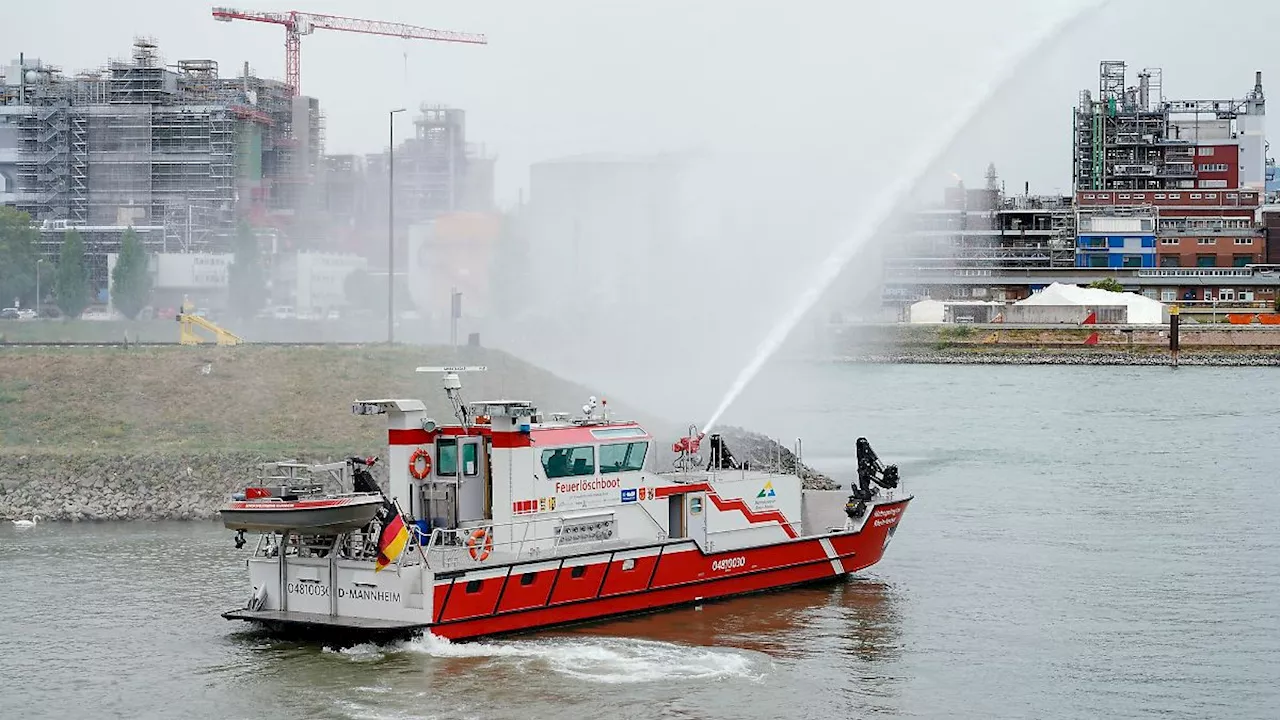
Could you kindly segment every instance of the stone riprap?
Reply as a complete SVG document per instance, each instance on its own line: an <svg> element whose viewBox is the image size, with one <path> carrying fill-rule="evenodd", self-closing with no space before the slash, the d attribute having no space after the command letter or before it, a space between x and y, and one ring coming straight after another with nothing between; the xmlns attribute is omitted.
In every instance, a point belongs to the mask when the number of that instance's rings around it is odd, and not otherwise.
<svg viewBox="0 0 1280 720"><path fill-rule="evenodd" d="M230 494L256 482L262 477L261 463L282 460L257 453L227 451L190 454L24 453L0 454L0 517L11 519L29 518L38 514L43 521L178 520L216 520L218 509L228 501ZM753 467L795 472L795 457L790 451L761 435L731 428L724 430L725 439L735 457L750 461ZM800 464L799 472L806 487L829 489L835 486L829 478ZM669 460L654 469L660 471L672 469L670 447L674 439L657 440ZM334 457L298 455L297 462L326 463L342 459ZM385 466L375 466L375 478L385 486ZM336 484L328 483L326 489L337 490ZM328 475L304 476L320 480Z"/></svg>
<svg viewBox="0 0 1280 720"><path fill-rule="evenodd" d="M1080 365L1103 366L1159 366L1172 364L1168 352L1136 352L1082 348L1027 349L1004 349L955 347L942 349L908 348L842 355L832 358L838 362L877 364L978 364L1001 365ZM1179 357L1179 365L1236 367L1280 365L1280 352L1244 351L1217 352L1183 350Z"/></svg>

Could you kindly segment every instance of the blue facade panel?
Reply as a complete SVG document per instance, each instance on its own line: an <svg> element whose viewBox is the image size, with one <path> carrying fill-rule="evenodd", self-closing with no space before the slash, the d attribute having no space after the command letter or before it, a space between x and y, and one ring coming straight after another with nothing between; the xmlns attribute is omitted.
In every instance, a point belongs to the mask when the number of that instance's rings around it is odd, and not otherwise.
<svg viewBox="0 0 1280 720"><path fill-rule="evenodd" d="M1085 268L1153 268L1157 266L1156 239L1154 234L1142 235L1126 234L1122 235L1082 234L1077 237L1076 267Z"/></svg>

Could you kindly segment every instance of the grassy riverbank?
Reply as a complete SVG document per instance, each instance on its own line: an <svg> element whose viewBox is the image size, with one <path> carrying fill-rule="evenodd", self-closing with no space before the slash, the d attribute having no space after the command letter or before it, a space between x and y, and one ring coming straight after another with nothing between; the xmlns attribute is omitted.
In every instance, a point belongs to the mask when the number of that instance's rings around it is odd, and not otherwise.
<svg viewBox="0 0 1280 720"><path fill-rule="evenodd" d="M501 352L479 348L423 348L279 347L246 345L237 347L9 348L0 351L0 444L6 451L81 452L92 448L118 453L230 450L272 453L377 453L386 440L381 419L352 416L349 406L353 400L389 397L420 397L440 422L453 417L436 375L415 373L415 366L447 364L487 365L489 371L465 375L465 397L472 399L510 395L531 399L548 411L579 407L588 395L602 392L580 387Z"/></svg>
<svg viewBox="0 0 1280 720"><path fill-rule="evenodd" d="M293 457L303 462L328 462L352 455L385 455L386 432L383 418L351 415L352 401L402 396L421 399L438 422L454 421L438 375L414 372L421 365L487 365L488 371L464 376L464 399L508 397L531 400L545 412L574 411L591 395L605 396L603 389L582 387L501 352L482 348L283 346L246 345L234 347L0 347L0 518L39 515L48 520L200 519L213 517L229 492L258 476L259 463ZM727 427L721 429L738 458L760 462L781 455L784 469L794 471L792 453L761 436ZM625 402L609 397L612 411L641 421L658 436L653 468L670 468L670 445L682 428L629 411ZM801 467L808 486L829 489L828 479Z"/></svg>

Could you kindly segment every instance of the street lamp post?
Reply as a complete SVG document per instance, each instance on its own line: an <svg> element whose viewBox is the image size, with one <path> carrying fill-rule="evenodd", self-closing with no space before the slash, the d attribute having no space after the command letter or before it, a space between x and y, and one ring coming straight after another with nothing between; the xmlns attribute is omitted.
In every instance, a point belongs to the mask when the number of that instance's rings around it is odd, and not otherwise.
<svg viewBox="0 0 1280 720"><path fill-rule="evenodd" d="M35 310L37 314L37 319L39 319L41 310L40 307L41 296L40 289L40 273L41 265L43 262L43 258L38 258L36 265L36 295Z"/></svg>
<svg viewBox="0 0 1280 720"><path fill-rule="evenodd" d="M388 346L393 345L394 341L394 206L394 118L396 113L403 112L406 108L398 108L389 111L388 191L389 195L388 220Z"/></svg>

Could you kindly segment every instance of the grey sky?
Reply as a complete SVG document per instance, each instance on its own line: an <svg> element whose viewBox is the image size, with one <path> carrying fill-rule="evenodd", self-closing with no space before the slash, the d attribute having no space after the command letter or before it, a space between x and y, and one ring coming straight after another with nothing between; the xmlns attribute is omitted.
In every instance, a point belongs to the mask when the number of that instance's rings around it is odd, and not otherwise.
<svg viewBox="0 0 1280 720"><path fill-rule="evenodd" d="M499 193L508 202L527 184L527 165L540 159L583 152L703 148L777 156L820 155L827 162L844 158L873 175L894 171L897 149L931 130L931 114L942 113L989 75L1027 27L1044 27L1088 4L1082 0L985 0L961 3L928 0L888 3L722 0L603 3L578 0L363 3L323 0L288 3L252 0L242 7L259 10L302 9L486 33L491 45L475 47L318 31L302 41L302 92L319 97L327 116L327 147L330 152L371 152L385 145L385 109L431 100L467 109L470 137L499 155ZM1035 190L1066 189L1069 182L1070 109L1080 88L1096 86L1097 61L1105 57L1164 68L1167 96L1239 96L1251 87L1253 70L1262 69L1280 87L1273 30L1280 24L1280 6L1261 0L1248 0L1211 12L1184 0L1117 0L1063 45L1027 66L1015 94L995 102L952 165L975 183L990 158L1012 186L1028 179ZM0 21L0 53L6 61L21 51L74 71L127 55L133 35L152 35L168 60L209 56L229 74L247 60L260 75L283 76L283 30L273 25L213 22L209 3L137 0L127 6L77 0L50 0L43 3L8 4Z"/></svg>

